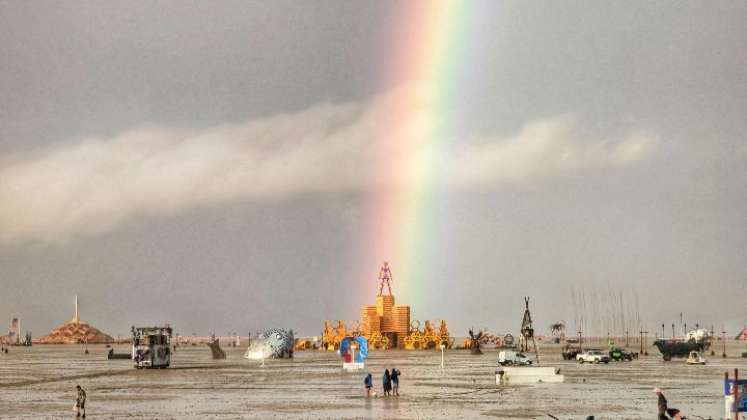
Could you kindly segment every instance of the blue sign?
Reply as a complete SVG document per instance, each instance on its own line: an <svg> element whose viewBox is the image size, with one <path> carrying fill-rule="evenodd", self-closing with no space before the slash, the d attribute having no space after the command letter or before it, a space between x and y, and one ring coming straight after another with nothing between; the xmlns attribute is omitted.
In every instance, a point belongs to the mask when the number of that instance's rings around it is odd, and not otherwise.
<svg viewBox="0 0 747 420"><path fill-rule="evenodd" d="M339 350L346 362L352 361L362 364L368 355L368 340L362 336L358 336L356 337L346 337L341 341ZM355 360L347 360L352 359L351 350L354 342L358 350L354 352L355 356Z"/></svg>
<svg viewBox="0 0 747 420"><path fill-rule="evenodd" d="M747 412L747 379L744 380L740 379L737 385L738 396L739 402L738 400L737 406L738 412ZM733 379L726 379L724 382L724 396L733 396L734 392L735 380ZM729 411L734 412L734 407Z"/></svg>

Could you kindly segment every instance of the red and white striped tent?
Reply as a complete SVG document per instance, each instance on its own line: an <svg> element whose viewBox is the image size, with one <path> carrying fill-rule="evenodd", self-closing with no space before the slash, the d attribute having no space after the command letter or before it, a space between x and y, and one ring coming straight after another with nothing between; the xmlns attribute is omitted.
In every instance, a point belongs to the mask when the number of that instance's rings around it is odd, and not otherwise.
<svg viewBox="0 0 747 420"><path fill-rule="evenodd" d="M745 326L741 331L735 338L737 340L747 340L747 326Z"/></svg>

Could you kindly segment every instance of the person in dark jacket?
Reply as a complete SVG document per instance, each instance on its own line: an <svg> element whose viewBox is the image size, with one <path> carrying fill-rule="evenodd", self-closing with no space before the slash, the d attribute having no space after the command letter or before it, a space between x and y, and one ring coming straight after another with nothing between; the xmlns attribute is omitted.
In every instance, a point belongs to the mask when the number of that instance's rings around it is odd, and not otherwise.
<svg viewBox="0 0 747 420"><path fill-rule="evenodd" d="M373 385L372 382L372 377L371 373L368 373L364 380L364 385L366 392L366 396L369 397L370 395L371 389Z"/></svg>
<svg viewBox="0 0 747 420"><path fill-rule="evenodd" d="M383 386L384 396L386 396L390 395L392 386L391 383L391 378L390 373L388 369L385 369L385 372L383 378Z"/></svg>
<svg viewBox="0 0 747 420"><path fill-rule="evenodd" d="M402 373L395 368L393 368L390 375L391 378L393 395L398 396L399 396L399 377Z"/></svg>
<svg viewBox="0 0 747 420"><path fill-rule="evenodd" d="M652 391L657 394L658 398L658 415L657 420L669 420L669 417L667 415L667 401L662 392L659 388L656 388Z"/></svg>
<svg viewBox="0 0 747 420"><path fill-rule="evenodd" d="M668 408L668 403L662 392L658 387L653 390L658 396L658 420L685 419L679 410L675 408Z"/></svg>
<svg viewBox="0 0 747 420"><path fill-rule="evenodd" d="M76 405L76 418L81 417L81 411L82 413L82 418L86 418L85 409L86 396L86 392L85 392L80 385L76 385L77 392Z"/></svg>

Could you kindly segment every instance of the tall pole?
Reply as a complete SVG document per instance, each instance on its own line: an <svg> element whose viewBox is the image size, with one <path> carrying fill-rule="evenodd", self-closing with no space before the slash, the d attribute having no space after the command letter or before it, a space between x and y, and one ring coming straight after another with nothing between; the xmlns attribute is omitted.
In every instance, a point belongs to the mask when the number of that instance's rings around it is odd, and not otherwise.
<svg viewBox="0 0 747 420"><path fill-rule="evenodd" d="M79 312L78 301L78 297L79 296L75 295L75 301L74 303L75 309L73 321L75 323L79 323Z"/></svg>
<svg viewBox="0 0 747 420"><path fill-rule="evenodd" d="M711 343L715 338L715 332L713 324L712 323L711 332L711 338L710 336ZM711 356L715 356L715 350L713 344L711 347Z"/></svg>
<svg viewBox="0 0 747 420"><path fill-rule="evenodd" d="M644 346L644 350L643 354L647 356L647 331L644 331L643 334Z"/></svg>
<svg viewBox="0 0 747 420"><path fill-rule="evenodd" d="M675 339L675 325L676 324L672 323L672 339Z"/></svg>
<svg viewBox="0 0 747 420"><path fill-rule="evenodd" d="M739 420L739 369L734 368L734 420Z"/></svg>
<svg viewBox="0 0 747 420"><path fill-rule="evenodd" d="M440 345L441 355L441 368L443 371L444 367L444 352L445 346L442 342Z"/></svg>
<svg viewBox="0 0 747 420"><path fill-rule="evenodd" d="M736 367L734 370L734 395L735 407L734 420L739 420L739 414L738 383L739 385L738 376L738 370Z"/></svg>
<svg viewBox="0 0 747 420"><path fill-rule="evenodd" d="M683 314L681 311L680 316L680 327L684 326L683 325Z"/></svg>
<svg viewBox="0 0 747 420"><path fill-rule="evenodd" d="M722 358L726 358L726 355L725 350L726 340L725 336L726 332L724 331L722 331Z"/></svg>
<svg viewBox="0 0 747 420"><path fill-rule="evenodd" d="M583 347L582 332L581 330L578 331L579 339L579 351L583 351Z"/></svg>
<svg viewBox="0 0 747 420"><path fill-rule="evenodd" d="M665 324L662 323L662 334L661 338L664 339L665 339Z"/></svg>
<svg viewBox="0 0 747 420"><path fill-rule="evenodd" d="M625 331L626 343L626 347L629 347L629 334L628 330Z"/></svg>
<svg viewBox="0 0 747 420"><path fill-rule="evenodd" d="M641 328L640 335L640 354L643 355L643 331Z"/></svg>

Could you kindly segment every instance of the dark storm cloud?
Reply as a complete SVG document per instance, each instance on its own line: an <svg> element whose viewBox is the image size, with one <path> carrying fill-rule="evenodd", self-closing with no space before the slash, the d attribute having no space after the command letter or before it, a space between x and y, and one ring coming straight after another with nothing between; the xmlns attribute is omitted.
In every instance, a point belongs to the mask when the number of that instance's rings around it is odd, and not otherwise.
<svg viewBox="0 0 747 420"><path fill-rule="evenodd" d="M400 7L396 2L310 2L0 3L0 239L1 318L19 314L38 333L69 317L69 296L80 293L85 317L104 329L125 332L131 323L169 321L195 331L255 329L270 324L297 327L304 333L317 333L324 318L354 318L363 298L376 290L347 290L362 283L349 277L359 265L371 266L372 280L379 263L354 254L367 223L369 178L397 177L382 159L370 159L366 144L378 138L360 122L381 107L380 97L412 82L382 76L394 58L390 35ZM736 326L745 322L740 308L747 272L742 260L747 250L747 154L745 144L747 6L742 2L570 3L474 2L461 69L462 80L451 108L456 116L453 139L462 145L449 158L449 202L431 212L444 215L437 229L450 240L434 243L427 258L432 276L420 295L397 295L400 303L412 303L415 318L447 317L457 334L469 325L489 325L494 331L517 327L522 295L532 294L540 325L572 317L570 289L632 288L639 292L641 317L649 326L671 321L683 312L695 321ZM331 179L324 170L342 160L365 175L357 178L344 168ZM252 132L260 126L284 148L265 148ZM323 127L338 120L344 129L332 135ZM308 149L293 144L305 136L312 139Z"/></svg>

